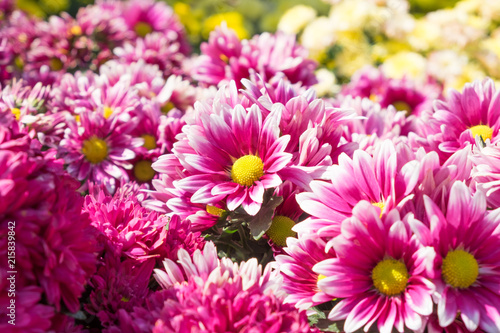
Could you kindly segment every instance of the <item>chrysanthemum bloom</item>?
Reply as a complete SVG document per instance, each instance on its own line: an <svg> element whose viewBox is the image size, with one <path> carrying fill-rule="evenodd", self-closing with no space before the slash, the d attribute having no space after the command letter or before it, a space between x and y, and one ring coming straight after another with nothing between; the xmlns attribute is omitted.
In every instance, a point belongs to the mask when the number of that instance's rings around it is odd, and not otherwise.
<svg viewBox="0 0 500 333"><path fill-rule="evenodd" d="M68 111L72 114L78 114L80 109L86 109L93 110L94 108L91 98L93 91L97 89L97 83L96 85L97 75L91 71L81 72L79 71L73 74L67 73L62 76L60 80L55 83L52 87L50 93L48 112L57 112Z"/></svg>
<svg viewBox="0 0 500 333"><path fill-rule="evenodd" d="M363 150L356 150L352 159L344 153L339 158L339 164L331 166L329 172L331 182L319 181L314 181L310 184L312 191L297 194L297 201L302 209L311 216L304 222L296 226L295 230L300 233L312 233L320 231L320 235L327 237L335 237L340 231L340 225L343 220L351 215L353 207L362 200L370 201L376 208L381 216L394 208L403 206L412 190L412 187L408 187L400 170L407 161L404 152L406 146L395 146L388 140L376 146L373 157Z"/></svg>
<svg viewBox="0 0 500 333"><path fill-rule="evenodd" d="M393 140L393 142L404 141L404 137L401 136L402 129L407 126L407 120L403 111L397 111L394 107L390 105L386 108L382 108L380 104L365 98L346 96L340 104L340 109L346 109L353 108L359 117L345 124L343 137L349 142L357 142L360 148L371 153L375 145L382 143L385 139Z"/></svg>
<svg viewBox="0 0 500 333"><path fill-rule="evenodd" d="M343 126L351 121L357 115L350 109L340 109L334 108L321 99L317 99L313 89L300 89L283 80L279 80L275 88L264 83L265 87L261 89L255 84L247 80L242 80L247 90L241 92L250 100L259 106L264 115L268 115L273 108L284 106L280 122L280 133L290 135L290 140L287 145L286 152L291 153L293 158L289 166L285 167L279 174L284 179L288 179L302 188L310 191L309 184L312 179L325 179L325 173L328 167L337 161L338 156L343 152L352 153L358 144L346 143L342 141ZM230 96L235 99L236 93L230 91ZM242 98L242 103L249 102Z"/></svg>
<svg viewBox="0 0 500 333"><path fill-rule="evenodd" d="M283 288L288 294L284 302L293 304L298 308L304 310L308 310L309 308L332 300L333 299L318 288L317 282L325 277L313 271L313 266L326 259L336 257L332 249L325 253L326 242L314 234L301 236L300 239L292 238L288 238L284 253L276 256L276 262L278 263L280 272L283 277Z"/></svg>
<svg viewBox="0 0 500 333"><path fill-rule="evenodd" d="M26 86L25 81L21 80L19 81L14 81L12 85L8 85L1 91L0 98L0 109L3 111L11 112L15 115L16 119L26 123L25 117L29 115L35 115L44 111L45 103L51 87L43 86L41 82L32 87Z"/></svg>
<svg viewBox="0 0 500 333"><path fill-rule="evenodd" d="M439 100L434 103L434 112L429 120L427 127L422 127L419 134L423 136L430 136L428 141L435 141L439 146L439 152L442 156L442 158L446 158L454 152L468 144L475 144L475 136L480 136L483 141L489 140L492 143L496 143L500 138L499 132L500 126L500 110L497 106L500 98L500 93L495 89L495 85L492 79L488 78L484 80L466 84L461 94L455 90L450 90L446 101Z"/></svg>
<svg viewBox="0 0 500 333"><path fill-rule="evenodd" d="M0 83L5 84L14 76L14 71L13 67L14 55L12 48L8 42L7 38L0 38Z"/></svg>
<svg viewBox="0 0 500 333"><path fill-rule="evenodd" d="M455 182L452 187L449 196L448 204L444 213L429 197L424 198L429 227L419 229L419 236L424 245L433 246L437 255L436 260L438 270L434 280L437 294L436 300L439 323L442 327L451 325L459 313L468 330L475 331L478 327L488 332L495 332L500 330L500 295L498 288L500 281L500 250L498 246L500 236L498 232L500 209L487 211L485 195L479 191L472 195L466 185L461 182Z"/></svg>
<svg viewBox="0 0 500 333"><path fill-rule="evenodd" d="M65 135L60 145L60 152L68 166L68 172L78 180L85 180L82 190L86 188L88 182L95 182L99 184L105 184L108 193L114 193L119 181L127 182L128 178L126 170L132 167L129 161L136 156L132 149L143 144L143 139L132 139L127 133L133 129L133 122L117 125L118 118L108 120L101 114L89 111L83 111L80 115L79 124L73 119L69 120Z"/></svg>
<svg viewBox="0 0 500 333"><path fill-rule="evenodd" d="M81 212L83 199L76 191L80 184L67 174L63 168L63 161L55 158L55 150L40 151L41 145L27 134L20 131L10 110L4 117L0 117L0 197L0 207L1 241L0 252L7 258L8 227L15 223L16 253L16 269L24 274L17 280L19 289L30 286L41 286L45 303L54 307L59 312L64 306L71 312L77 312L79 308L78 298L82 295L86 281L95 269L95 253L97 249L94 231L86 214Z"/></svg>
<svg viewBox="0 0 500 333"><path fill-rule="evenodd" d="M129 0L124 6L123 17L129 28L135 32L138 36L143 38L148 34L154 32L160 32L169 36L170 39L175 40L180 44L180 52L187 56L190 51L190 47L185 35L184 28L175 14L171 7L162 2L157 2L153 0Z"/></svg>
<svg viewBox="0 0 500 333"><path fill-rule="evenodd" d="M182 63L186 56L181 52L179 42L167 35L157 32L152 33L148 34L143 38L138 38L133 42L126 42L122 47L118 47L113 50L113 52L117 58L118 57L121 62L129 63L136 62L142 59L147 63L157 65L165 77L175 74L179 75L183 74Z"/></svg>
<svg viewBox="0 0 500 333"><path fill-rule="evenodd" d="M268 332L318 332L309 326L305 312L300 312L291 305L282 302L284 296L279 290L281 282L276 271L272 272L268 265L262 275L262 269L255 258L239 264L233 262L228 258L218 259L215 247L212 243L207 243L203 251L195 251L193 258L181 250L178 254L180 266L169 260L164 261L165 270L155 270L157 279L163 288L173 288L175 295L165 301L159 317L155 323L153 332L250 332L254 330L260 330Z"/></svg>
<svg viewBox="0 0 500 333"><path fill-rule="evenodd" d="M307 59L307 53L306 49L297 44L294 36L279 32L274 35L267 33L257 35L249 40L239 40L234 31L223 25L211 32L208 43L201 43L201 55L197 61L192 74L194 79L208 85L214 85L225 84L234 79L238 87L242 87L240 83L243 78L250 79L255 82L257 81L256 73L260 75L267 83L281 72L291 83L300 83L304 86L311 86L317 82L314 72L317 65L313 60Z"/></svg>
<svg viewBox="0 0 500 333"><path fill-rule="evenodd" d="M428 280L428 274L432 274L433 262L435 254L433 248L421 246L409 227L414 217L410 214L402 219L395 208L380 219L379 212L370 202L362 201L353 210L353 216L342 222L342 233L327 244L327 249L332 245L338 257L321 261L314 267L314 271L325 276L318 283L319 288L333 298L342 298L327 316L331 321L345 320L344 332L353 332L363 327L366 332L375 322L380 332L392 332L394 328L399 332L405 332L406 328L417 331L422 330L426 322L426 317L433 312L432 294L435 286Z"/></svg>
<svg viewBox="0 0 500 333"><path fill-rule="evenodd" d="M281 109L277 108L263 120L261 111L256 104L246 109L241 105L237 105L233 108L214 102L213 109L211 105L199 103L195 107L200 122L184 126L183 133L178 136L179 141L174 144L173 153L187 171L189 175L176 183L175 186L184 191L192 193L191 202L212 205L226 199L228 209L232 211L241 205L248 214L255 215L262 206L264 190L277 187L283 182L277 173L287 165L292 158L291 154L284 152L290 137L286 135L280 137L279 128L279 121L281 114ZM163 171L157 168L158 173Z"/></svg>

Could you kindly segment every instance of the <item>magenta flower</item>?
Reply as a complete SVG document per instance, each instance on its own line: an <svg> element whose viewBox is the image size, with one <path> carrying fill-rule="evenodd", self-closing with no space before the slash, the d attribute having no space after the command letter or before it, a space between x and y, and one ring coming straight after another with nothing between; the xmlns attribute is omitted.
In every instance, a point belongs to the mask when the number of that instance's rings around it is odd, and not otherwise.
<svg viewBox="0 0 500 333"><path fill-rule="evenodd" d="M440 209L429 197L424 198L429 227L419 228L418 234L424 245L433 246L437 255L436 259L437 271L433 281L436 286L436 293L437 312L440 326L446 327L454 322L458 314L469 331L475 331L478 327L488 332L499 331L500 301L500 295L498 288L500 281L500 251L498 247L499 237L500 209L486 211L486 200L483 192L477 192L472 196L465 184L461 182L455 182L451 188L446 211Z"/></svg>
<svg viewBox="0 0 500 333"><path fill-rule="evenodd" d="M135 32L138 36L143 38L148 34L155 32L160 32L172 39L177 41L180 45L180 52L185 55L189 55L190 47L185 35L184 28L175 14L171 7L162 2L157 2L153 0L131 0L125 3L123 14L124 19L129 28Z"/></svg>
<svg viewBox="0 0 500 333"><path fill-rule="evenodd" d="M312 192L305 192L297 194L297 200L301 208L307 213L311 215L306 221L296 226L295 229L299 234L303 232L308 233L320 232L321 237L334 237L339 234L341 222L346 218L351 216L353 207L363 200L370 202L375 206L381 216L396 207L400 208L410 199L409 195L413 189L405 181L401 169L406 162L408 157L404 153L404 146L395 147L390 140L385 142L375 147L374 157L361 150L356 150L352 159L343 153L339 158L339 164L331 166L329 172L331 182L317 181L310 182Z"/></svg>
<svg viewBox="0 0 500 333"><path fill-rule="evenodd" d="M153 332L248 332L258 329L268 332L318 332L309 326L305 312L300 312L291 305L283 303L283 294L279 293L280 282L276 271L266 268L262 275L262 268L254 258L246 262L234 263L228 258L218 259L215 247L212 243L207 243L203 251L196 251L191 259L182 249L178 254L180 266L169 260L164 261L165 270L155 270L158 282L165 288L172 288L175 293L172 297L166 300L158 318L155 323Z"/></svg>
<svg viewBox="0 0 500 333"><path fill-rule="evenodd" d="M423 329L428 315L433 311L432 295L435 286L428 280L428 275L432 273L434 254L432 247L423 247L412 233L410 226L414 221L411 213L401 220L398 210L394 209L380 219L378 210L366 201L361 201L353 210L352 216L343 222L341 234L330 241L327 247L333 246L338 258L327 259L314 266L314 271L325 276L318 283L319 288L333 298L342 298L327 316L332 321L345 320L344 332L353 332L363 327L366 332L376 322L379 332L392 332L394 328L399 332L405 332L405 327L417 331Z"/></svg>
<svg viewBox="0 0 500 333"><path fill-rule="evenodd" d="M60 145L61 154L68 165L68 172L79 181L85 180L83 190L90 181L99 184L105 184L108 193L114 193L119 181L128 181L126 170L133 166L128 162L136 156L132 149L143 144L143 139L133 139L126 133L132 130L131 123L117 124L118 118L108 120L101 114L88 111L83 111L80 115L80 125L74 120L69 121L65 136Z"/></svg>
<svg viewBox="0 0 500 333"><path fill-rule="evenodd" d="M276 262L278 263L280 272L283 277L283 288L288 295L285 299L285 302L293 304L298 308L304 310L308 310L309 308L332 300L332 298L319 289L317 283L324 277L313 271L313 266L326 259L335 257L334 251L330 249L328 252L325 252L326 242L315 235L304 235L300 239L290 238L287 239L287 246L283 249L285 254L276 255Z"/></svg>
<svg viewBox="0 0 500 333"><path fill-rule="evenodd" d="M287 165L292 158L291 154L284 152L290 136L286 135L280 137L279 128L279 121L281 110L277 108L263 120L261 112L256 105L245 110L240 104L230 109L214 103L213 108L206 104L199 104L197 110L200 121L196 124L188 125L184 127L182 135L178 136L179 141L174 144L173 153L190 175L177 182L175 186L184 191L192 193L191 201L195 203L208 204L212 205L226 199L228 210L234 210L241 205L248 214L255 215L262 206L264 190L280 185L282 181L277 173ZM156 168L157 172L166 172L161 168Z"/></svg>
<svg viewBox="0 0 500 333"><path fill-rule="evenodd" d="M306 49L297 44L294 36L279 32L274 35L267 33L255 36L250 40L240 41L234 31L223 25L211 32L208 43L201 43L201 55L197 61L192 74L195 80L210 85L226 84L233 79L241 89L240 81L245 78L257 82L257 74L261 76L265 82L271 82L273 78L283 75L292 83L300 83L304 86L311 86L317 82L314 72L317 65L313 60L307 59L307 53Z"/></svg>
<svg viewBox="0 0 500 333"><path fill-rule="evenodd" d="M498 164L500 157L499 145L498 144L488 144L483 148L481 144L475 145L471 159L474 167L471 174L472 179L471 186L473 188L484 193L487 199L488 207L493 209L499 207L500 207L500 187L499 180L500 171Z"/></svg>
<svg viewBox="0 0 500 333"><path fill-rule="evenodd" d="M500 94L495 90L495 85L492 79L487 78L483 81L476 81L472 83L467 83L464 88L462 93L454 90L450 90L446 101L439 100L434 103L434 112L418 133L424 137L429 136L428 140L432 146L438 145L439 151L443 159L447 158L454 152L462 148L466 145L475 143L475 137L478 136L484 141L488 140L492 143L496 143L499 139L500 119L499 109L497 106Z"/></svg>

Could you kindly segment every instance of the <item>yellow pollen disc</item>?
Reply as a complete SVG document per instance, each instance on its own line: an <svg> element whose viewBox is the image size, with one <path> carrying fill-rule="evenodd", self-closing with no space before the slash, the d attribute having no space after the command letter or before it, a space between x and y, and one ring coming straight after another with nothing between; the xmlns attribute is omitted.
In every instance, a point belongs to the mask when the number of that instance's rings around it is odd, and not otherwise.
<svg viewBox="0 0 500 333"><path fill-rule="evenodd" d="M57 71L61 70L64 66L63 62L58 58L57 58L54 57L50 59L50 67L52 70Z"/></svg>
<svg viewBox="0 0 500 333"><path fill-rule="evenodd" d="M107 106L105 106L103 112L104 117L107 119L112 115L113 111L113 109Z"/></svg>
<svg viewBox="0 0 500 333"><path fill-rule="evenodd" d="M317 280L318 282L326 278L326 276L321 274L319 274Z"/></svg>
<svg viewBox="0 0 500 333"><path fill-rule="evenodd" d="M18 120L20 119L20 114L21 112L19 108L12 108L11 111L14 115L17 121Z"/></svg>
<svg viewBox="0 0 500 333"><path fill-rule="evenodd" d="M406 266L403 262L393 259L385 259L376 265L372 272L372 278L375 288L381 293L387 296L394 296L400 294L405 290L409 276Z"/></svg>
<svg viewBox="0 0 500 333"><path fill-rule="evenodd" d="M209 205L207 205L206 208L207 213L211 214L212 215L221 217L225 211L225 210L215 206Z"/></svg>
<svg viewBox="0 0 500 333"><path fill-rule="evenodd" d="M122 297L121 301L124 302L129 302L130 300L130 299L124 296L125 297Z"/></svg>
<svg viewBox="0 0 500 333"><path fill-rule="evenodd" d="M76 122L80 123L80 115L76 115L74 116L76 121Z"/></svg>
<svg viewBox="0 0 500 333"><path fill-rule="evenodd" d="M143 37L152 32L153 30L152 26L150 24L143 22L138 22L134 27L134 29L138 36Z"/></svg>
<svg viewBox="0 0 500 333"><path fill-rule="evenodd" d="M382 202L372 203L373 206L380 208L381 211L379 217L381 217L383 213L385 206L383 202L381 201Z"/></svg>
<svg viewBox="0 0 500 333"><path fill-rule="evenodd" d="M395 101L397 102L393 102L392 104L397 111L406 111L406 115L408 116L411 114L412 110L411 106L405 102L403 101Z"/></svg>
<svg viewBox="0 0 500 333"><path fill-rule="evenodd" d="M157 146L156 142L156 138L153 136L148 134L144 134L141 136L144 140L144 142L143 147L144 147L149 150L155 149Z"/></svg>
<svg viewBox="0 0 500 333"><path fill-rule="evenodd" d="M18 69L22 70L24 67L24 61L20 56L16 56L14 60L15 65Z"/></svg>
<svg viewBox="0 0 500 333"><path fill-rule="evenodd" d="M235 161L231 169L231 177L234 182L244 186L253 186L254 182L258 180L262 177L264 173L263 168L263 163L261 159L257 156L251 155L246 155L241 157Z"/></svg>
<svg viewBox="0 0 500 333"><path fill-rule="evenodd" d="M133 172L136 179L142 182L146 182L151 180L153 179L155 175L155 171L154 170L151 166L152 165L152 161L147 160L144 160L137 162L134 166Z"/></svg>
<svg viewBox="0 0 500 333"><path fill-rule="evenodd" d="M161 112L165 114L166 114L171 110L175 108L175 105L171 102L169 100L169 102L162 106L161 108Z"/></svg>
<svg viewBox="0 0 500 333"><path fill-rule="evenodd" d="M443 260L442 267L442 275L445 282L450 285L456 288L467 288L475 282L477 278L479 270L478 264L473 255L463 250L455 250L449 252Z"/></svg>
<svg viewBox="0 0 500 333"><path fill-rule="evenodd" d="M493 136L493 129L486 125L478 125L470 128L473 137L474 139L477 135L481 136L482 140L485 141L488 139L490 139L491 140Z"/></svg>
<svg viewBox="0 0 500 333"><path fill-rule="evenodd" d="M289 237L295 237L297 233L290 229L296 224L295 222L288 217L279 215L273 218L270 228L266 231L266 235L273 241L273 243L281 247L286 246L286 239Z"/></svg>
<svg viewBox="0 0 500 333"><path fill-rule="evenodd" d="M379 99L377 95L375 94L371 94L369 97L370 100L374 102L378 102Z"/></svg>
<svg viewBox="0 0 500 333"><path fill-rule="evenodd" d="M70 34L74 36L80 36L82 33L82 28L80 26L76 25L70 28Z"/></svg>
<svg viewBox="0 0 500 333"><path fill-rule="evenodd" d="M88 161L94 164L97 164L103 161L107 157L108 153L108 148L105 141L99 138L93 136L83 142L82 152L85 156Z"/></svg>

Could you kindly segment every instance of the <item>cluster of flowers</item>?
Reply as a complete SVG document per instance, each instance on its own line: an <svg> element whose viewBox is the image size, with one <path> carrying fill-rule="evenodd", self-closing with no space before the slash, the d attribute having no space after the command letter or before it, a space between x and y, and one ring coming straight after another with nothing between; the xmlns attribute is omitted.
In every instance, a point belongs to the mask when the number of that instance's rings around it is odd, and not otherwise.
<svg viewBox="0 0 500 333"><path fill-rule="evenodd" d="M301 34L301 42L321 64L334 71L337 78L342 82L348 81L357 70L368 64L377 66L381 64L384 71L389 77L398 78L405 74L420 80L429 75L443 84L447 88L461 89L465 83L488 76L496 80L500 79L500 51L498 47L500 35L500 4L494 0L448 0L438 1L416 0L324 0L332 5L328 15L318 15L316 10L311 7L303 5L296 6L284 14L279 24L282 30Z"/></svg>
<svg viewBox="0 0 500 333"><path fill-rule="evenodd" d="M151 0L107 1L80 9L75 19L65 14L42 22L14 9L9 1L3 2L5 19L0 24L0 69L2 84L0 103L0 253L6 259L8 222L16 224L16 326L9 324L4 312L10 300L6 269L0 270L0 328L13 332L283 332L355 331L377 329L382 332L500 331L500 94L491 78L466 84L462 91L450 90L443 96L443 84L428 75L425 80L388 77L382 68L366 67L355 73L334 98L318 98L317 64L291 34L280 31L242 39L224 24L215 28L199 54L191 54L182 25L168 5Z"/></svg>

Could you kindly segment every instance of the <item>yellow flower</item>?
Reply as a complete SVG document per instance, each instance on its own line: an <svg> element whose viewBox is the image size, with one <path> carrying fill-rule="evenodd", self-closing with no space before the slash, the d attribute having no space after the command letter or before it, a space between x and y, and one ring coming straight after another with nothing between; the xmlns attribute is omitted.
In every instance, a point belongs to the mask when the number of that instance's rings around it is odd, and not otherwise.
<svg viewBox="0 0 500 333"><path fill-rule="evenodd" d="M300 39L302 44L305 48L309 50L310 57L314 59L319 61L326 50L328 48L334 44L336 39L336 35L333 30L331 21L326 17L319 17L307 25L304 30L302 34Z"/></svg>
<svg viewBox="0 0 500 333"><path fill-rule="evenodd" d="M407 76L413 79L421 78L425 75L426 69L426 60L421 54L413 52L407 51L403 51L395 54L387 58L382 67L385 74L389 77L399 79L406 75Z"/></svg>
<svg viewBox="0 0 500 333"><path fill-rule="evenodd" d="M204 21L202 30L202 34L203 38L207 39L211 31L215 29L215 27L220 25L222 22L226 22L228 28L233 29L240 40L249 38L249 34L244 25L244 18L240 13L236 12L227 12L215 14L209 17Z"/></svg>

